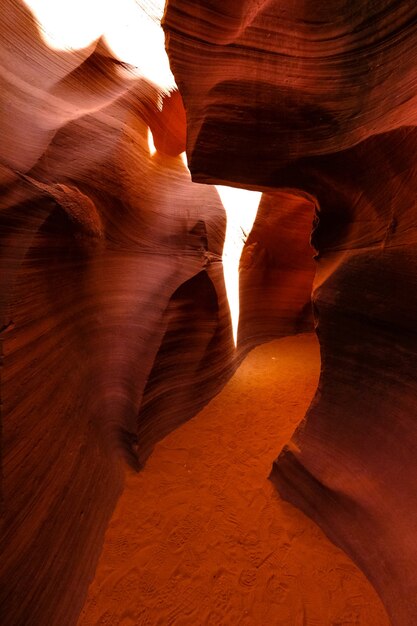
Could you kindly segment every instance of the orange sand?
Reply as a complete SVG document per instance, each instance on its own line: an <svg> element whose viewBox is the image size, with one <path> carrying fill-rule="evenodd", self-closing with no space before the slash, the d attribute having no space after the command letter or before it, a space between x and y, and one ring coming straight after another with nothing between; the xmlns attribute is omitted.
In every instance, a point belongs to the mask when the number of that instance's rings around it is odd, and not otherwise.
<svg viewBox="0 0 417 626"><path fill-rule="evenodd" d="M267 477L273 461L305 413L316 387L319 371L319 351L314 335L301 335L272 342L254 350L220 394L192 420L167 437L157 446L143 472L127 476L126 487L109 526L102 555L78 626L387 626L389 622L378 598L368 582L347 556L331 544L318 528L300 512L280 499Z"/></svg>

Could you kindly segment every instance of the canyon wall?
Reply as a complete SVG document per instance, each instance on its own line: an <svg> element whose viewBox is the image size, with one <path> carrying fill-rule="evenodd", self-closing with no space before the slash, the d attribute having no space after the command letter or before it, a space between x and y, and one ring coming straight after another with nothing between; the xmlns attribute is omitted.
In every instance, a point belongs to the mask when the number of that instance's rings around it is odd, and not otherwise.
<svg viewBox="0 0 417 626"><path fill-rule="evenodd" d="M417 621L415 574L417 501L412 480L416 473L417 428L415 422L417 399L415 323L416 237L415 167L417 74L416 69L417 9L412 2L334 2L330 5L310 2L230 2L169 1L164 20L172 69L184 100L188 123L187 150L193 180L260 188L268 187L305 198L315 205L316 216L312 239L316 252L317 269L313 290L315 324L321 347L322 367L318 392L303 422L274 465L271 476L281 495L307 512L361 567L382 597L394 626L409 626Z"/></svg>
<svg viewBox="0 0 417 626"><path fill-rule="evenodd" d="M117 58L100 36L73 50L50 47L30 10L21 2L8 0L2 4L0 54L2 105L0 113L1 364L2 472L1 581L0 601L4 626L63 626L75 623L94 572L106 527L123 486L124 473L142 467L156 442L195 413L223 386L249 349L267 339L311 328L310 294L314 271L308 242L314 205L304 196L272 191L263 195L254 228L247 241L241 268L242 319L235 348L223 273L222 256L226 225L225 211L215 186L194 183L181 155L185 147L185 112L176 86L165 89Z"/></svg>

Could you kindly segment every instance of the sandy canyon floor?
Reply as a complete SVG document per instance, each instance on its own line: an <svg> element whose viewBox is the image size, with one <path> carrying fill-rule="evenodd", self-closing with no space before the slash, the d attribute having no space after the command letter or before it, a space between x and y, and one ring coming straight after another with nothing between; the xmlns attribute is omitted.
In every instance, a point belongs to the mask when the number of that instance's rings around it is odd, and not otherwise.
<svg viewBox="0 0 417 626"><path fill-rule="evenodd" d="M222 392L193 419L163 440L155 449L142 473L128 475L125 488L108 529L102 555L78 626L389 626L386 614L375 592L356 566L322 534L319 528L300 512L280 499L268 478L272 463L304 415L316 389L320 364L318 344L314 335L306 334L274 341L255 349L246 359Z"/></svg>

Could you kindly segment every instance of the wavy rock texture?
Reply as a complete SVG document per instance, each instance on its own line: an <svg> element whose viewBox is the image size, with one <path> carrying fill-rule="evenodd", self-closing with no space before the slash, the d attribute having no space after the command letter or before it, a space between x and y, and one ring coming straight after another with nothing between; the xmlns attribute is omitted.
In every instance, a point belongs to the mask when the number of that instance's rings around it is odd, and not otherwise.
<svg viewBox="0 0 417 626"><path fill-rule="evenodd" d="M312 260L312 249L309 243L315 206L309 199L286 192L270 192L262 195L256 220L244 247L240 263L240 292L241 312L239 322L239 346L252 348L254 344L270 340L278 335L288 335L309 330L313 327L311 300L311 290L314 277L314 264Z"/></svg>
<svg viewBox="0 0 417 626"><path fill-rule="evenodd" d="M247 351L262 340L310 328L310 296L313 270L308 240L313 204L299 195L277 193L265 194L242 260L241 289L244 302L238 349L234 348L221 259L227 218L215 187L193 183L180 155L185 145L185 116L179 92L166 92L136 74L112 55L102 39L77 51L61 51L47 47L29 10L21 3L8 0L2 5L0 145L1 325L2 362L1 366L3 511L1 535L0 601L4 626L63 626L75 623L99 555L106 526L123 485L124 461L140 469L157 441L200 409L225 383ZM148 148L148 133L151 128L156 151L153 155Z"/></svg>
<svg viewBox="0 0 417 626"><path fill-rule="evenodd" d="M195 3L190 0L172 0L168 3L164 22L171 65L184 100L188 122L187 151L194 180L275 186L275 172L282 166L301 158L345 149L372 135L416 122L415 29L417 10L413 2L389 0L382 3L336 0L331 6L299 0L289 3L270 0L248 0L241 2L214 0Z"/></svg>
<svg viewBox="0 0 417 626"><path fill-rule="evenodd" d="M271 475L281 494L307 512L362 568L379 592L395 626L408 626L417 622L417 593L414 565L417 557L415 488L417 432L414 411L417 403L415 321L416 240L415 167L417 74L416 70L417 8L412 2L334 2L330 5L300 2L215 2L170 1L164 19L170 60L187 110L189 163L194 180L293 189L314 201L317 214L313 242L318 252L313 299L317 331L321 345L322 369L318 391L304 422L276 462ZM204 75L196 70L204 65Z"/></svg>

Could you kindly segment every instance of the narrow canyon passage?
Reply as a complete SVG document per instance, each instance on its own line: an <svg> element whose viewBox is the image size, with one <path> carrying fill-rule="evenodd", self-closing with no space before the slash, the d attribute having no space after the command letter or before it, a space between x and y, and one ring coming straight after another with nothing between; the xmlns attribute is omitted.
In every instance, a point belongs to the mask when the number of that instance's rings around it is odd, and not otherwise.
<svg viewBox="0 0 417 626"><path fill-rule="evenodd" d="M317 526L300 512L280 499L268 477L272 463L303 417L316 389L320 366L319 348L314 334L304 334L273 341L252 351L226 386L196 417L173 432L157 445L142 472L128 474L125 489L108 528L102 555L77 626L389 626L386 614L374 590L349 558L330 543Z"/></svg>

